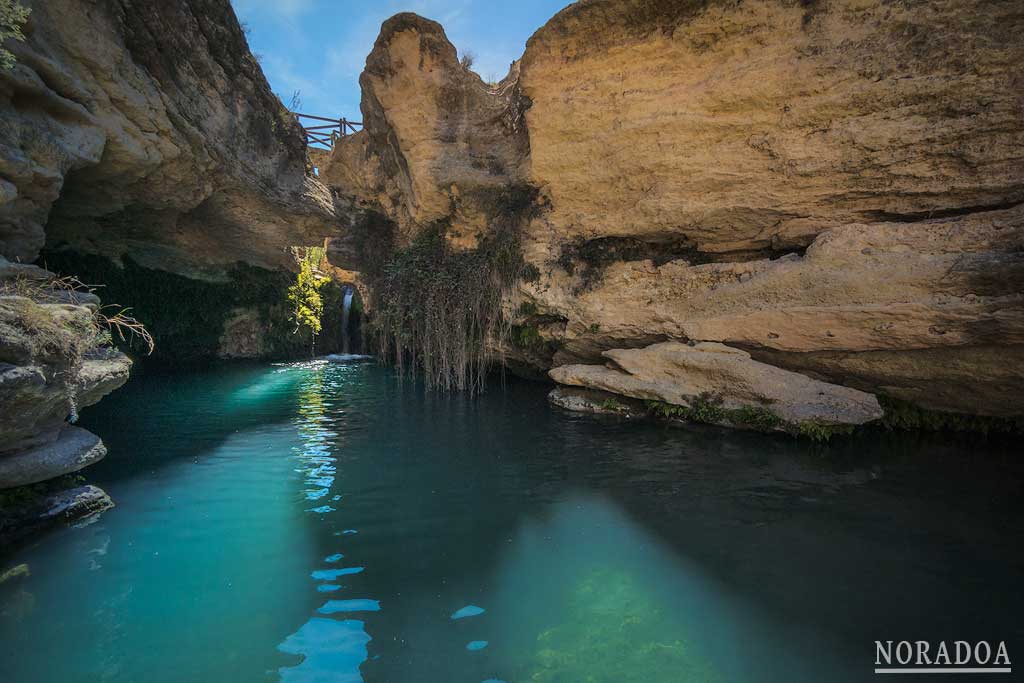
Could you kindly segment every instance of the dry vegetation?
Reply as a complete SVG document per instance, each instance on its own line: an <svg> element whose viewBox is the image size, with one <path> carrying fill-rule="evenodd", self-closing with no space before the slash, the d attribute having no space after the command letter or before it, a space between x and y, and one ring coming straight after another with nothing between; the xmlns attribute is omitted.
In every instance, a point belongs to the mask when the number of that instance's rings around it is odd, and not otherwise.
<svg viewBox="0 0 1024 683"><path fill-rule="evenodd" d="M60 355L72 367L80 364L82 357L91 350L111 344L115 338L131 346L139 345L151 354L154 348L153 338L142 323L132 316L129 309L116 304L100 305L94 293L95 288L84 284L74 277L39 278L21 276L0 282L0 296L5 297L6 307L14 313L8 323L23 330L32 342L32 356L54 360ZM65 308L46 307L47 304L71 304Z"/></svg>

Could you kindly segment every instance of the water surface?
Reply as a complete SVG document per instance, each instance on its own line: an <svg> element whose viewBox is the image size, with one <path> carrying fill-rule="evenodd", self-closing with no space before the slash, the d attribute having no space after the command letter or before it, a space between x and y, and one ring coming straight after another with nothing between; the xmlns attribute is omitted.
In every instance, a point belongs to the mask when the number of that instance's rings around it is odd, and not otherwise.
<svg viewBox="0 0 1024 683"><path fill-rule="evenodd" d="M83 424L105 438L110 455L89 474L118 504L95 521L47 535L5 562L29 564L31 576L0 585L0 680L22 683L69 681L473 682L873 681L874 639L1006 640L1012 657L1024 642L1020 500L1024 478L1020 465L1002 446L950 437L881 435L822 448L778 438L707 429L681 429L572 415L547 406L543 385L496 381L480 400L429 394L372 363L313 362L290 365L236 365L172 375L143 370L125 387L83 413Z"/></svg>

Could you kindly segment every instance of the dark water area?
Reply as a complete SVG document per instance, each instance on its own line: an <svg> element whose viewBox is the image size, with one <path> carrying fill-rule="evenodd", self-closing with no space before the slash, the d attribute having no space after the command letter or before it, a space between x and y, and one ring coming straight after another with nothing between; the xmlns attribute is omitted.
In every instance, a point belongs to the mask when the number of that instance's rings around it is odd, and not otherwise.
<svg viewBox="0 0 1024 683"><path fill-rule="evenodd" d="M825 446L709 428L686 429L569 414L547 405L544 385L497 379L482 398L430 394L373 363L317 361L290 365L225 365L174 373L141 368L128 385L82 413L82 424L104 438L110 455L87 473L118 505L97 519L46 535L5 562L29 565L30 576L0 584L0 681L23 683L91 681L200 682L252 681L339 682L857 681L886 680L874 674L875 640L1005 641L1012 658L1024 649L1024 558L1021 509L1024 468L1013 444L963 436L878 433Z"/></svg>

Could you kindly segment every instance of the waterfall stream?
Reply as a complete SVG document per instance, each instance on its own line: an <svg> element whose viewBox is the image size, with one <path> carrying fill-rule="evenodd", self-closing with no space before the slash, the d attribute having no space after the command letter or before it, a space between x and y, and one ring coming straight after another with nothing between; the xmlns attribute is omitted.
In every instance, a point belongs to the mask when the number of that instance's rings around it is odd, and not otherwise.
<svg viewBox="0 0 1024 683"><path fill-rule="evenodd" d="M350 286L346 286L344 290L342 314L342 352L346 354L350 353L349 332L349 325L350 311L354 293L354 288Z"/></svg>

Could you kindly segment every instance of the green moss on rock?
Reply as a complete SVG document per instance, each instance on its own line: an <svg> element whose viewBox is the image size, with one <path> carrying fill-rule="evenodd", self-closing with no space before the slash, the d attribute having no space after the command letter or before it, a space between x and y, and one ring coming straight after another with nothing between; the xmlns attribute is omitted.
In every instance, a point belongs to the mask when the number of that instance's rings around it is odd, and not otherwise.
<svg viewBox="0 0 1024 683"><path fill-rule="evenodd" d="M878 399L884 413L881 423L886 429L902 430L949 431L983 433L1002 433L1015 434L1024 433L1024 418L1003 418L962 414L927 410L908 402L885 395L879 395Z"/></svg>
<svg viewBox="0 0 1024 683"><path fill-rule="evenodd" d="M802 438L817 442L826 442L836 435L853 433L854 427L850 425L832 425L809 421L797 423L787 422L767 408L760 406L743 406L739 408L725 408L723 397L708 393L703 393L691 400L689 406L675 405L660 401L649 400L644 403L652 415L663 419L680 420L691 422L716 425L727 425L749 428L767 432L780 431Z"/></svg>

